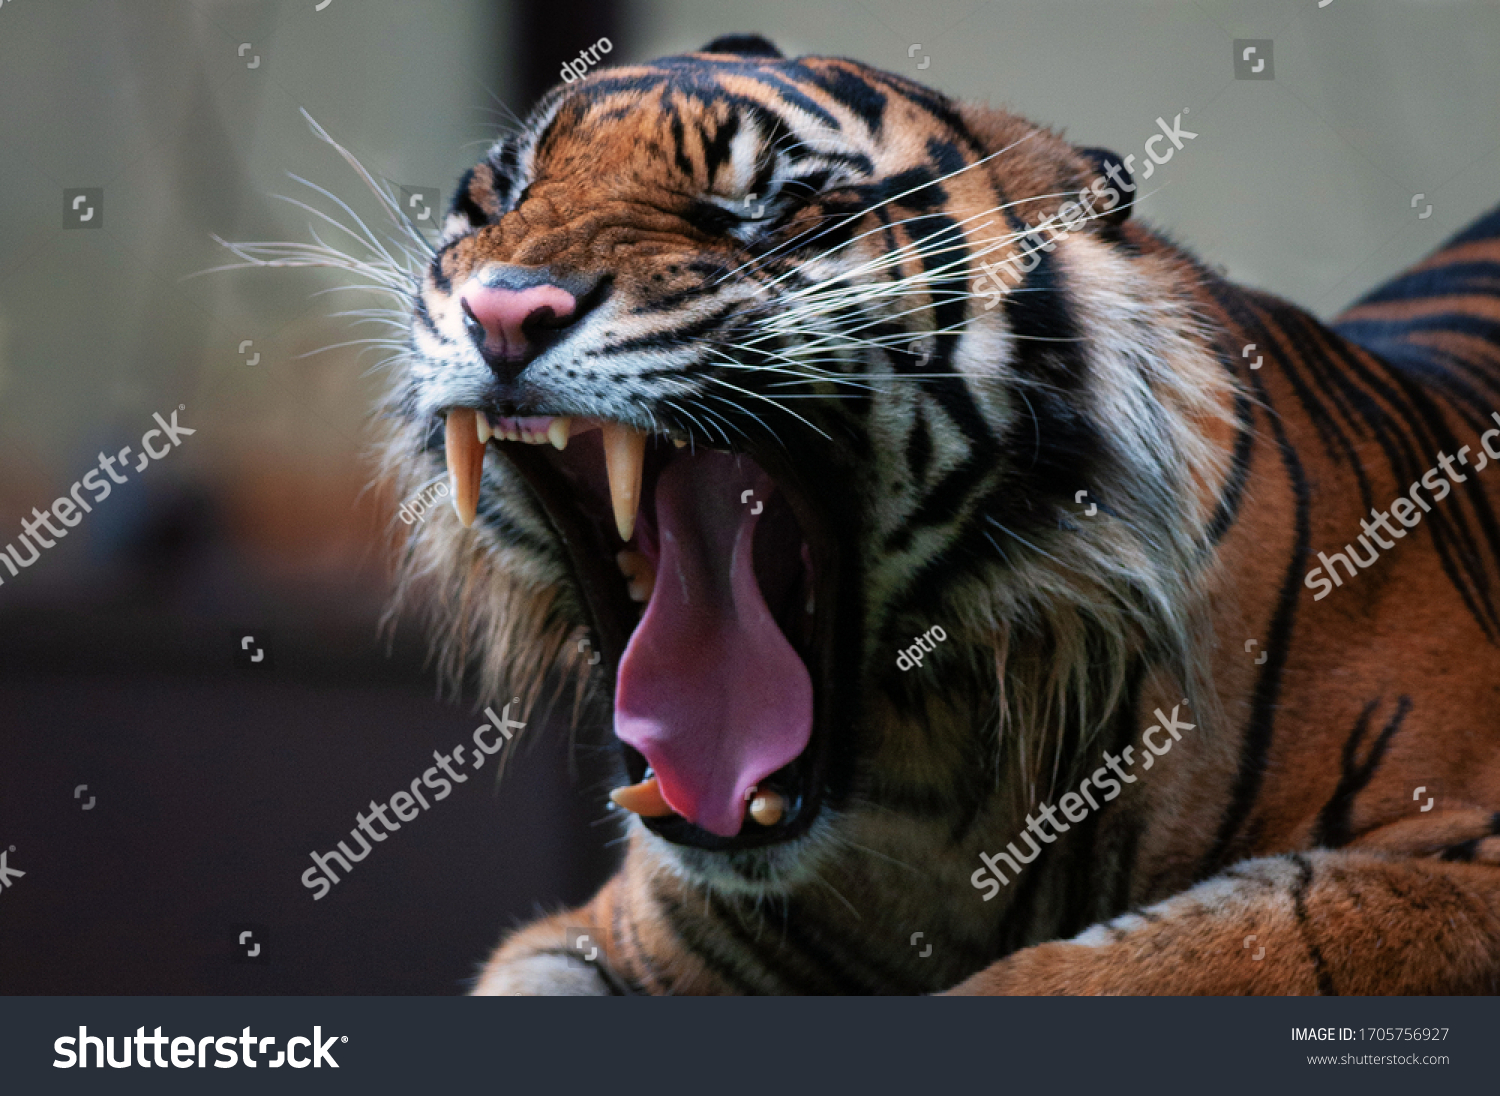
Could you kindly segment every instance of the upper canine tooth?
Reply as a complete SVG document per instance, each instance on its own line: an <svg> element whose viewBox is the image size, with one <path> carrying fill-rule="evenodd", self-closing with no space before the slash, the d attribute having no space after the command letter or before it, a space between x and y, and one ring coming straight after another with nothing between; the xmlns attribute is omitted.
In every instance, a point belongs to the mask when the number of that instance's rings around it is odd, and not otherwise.
<svg viewBox="0 0 1500 1096"><path fill-rule="evenodd" d="M467 527L472 525L476 512L481 479L485 446L480 442L475 412L472 408L454 407L447 411L445 435L446 459L452 487L452 499L455 510L462 524Z"/></svg>
<svg viewBox="0 0 1500 1096"><path fill-rule="evenodd" d="M547 431L547 436L552 445L558 450L564 450L567 444L571 427L571 417L559 417L552 420Z"/></svg>
<svg viewBox="0 0 1500 1096"><path fill-rule="evenodd" d="M488 420L487 415L482 411L475 412L475 420L478 440L481 444L485 444L490 440L493 435Z"/></svg>
<svg viewBox="0 0 1500 1096"><path fill-rule="evenodd" d="M623 541L631 540L640 501L646 434L621 424L606 421L602 426L602 443L614 515L618 531Z"/></svg>

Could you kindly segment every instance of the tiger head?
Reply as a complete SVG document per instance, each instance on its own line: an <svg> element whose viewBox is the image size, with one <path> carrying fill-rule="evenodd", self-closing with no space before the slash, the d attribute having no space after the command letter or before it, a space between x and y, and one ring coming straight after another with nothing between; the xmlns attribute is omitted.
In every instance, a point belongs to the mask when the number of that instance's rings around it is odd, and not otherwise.
<svg viewBox="0 0 1500 1096"><path fill-rule="evenodd" d="M581 698L608 699L632 787L620 797L678 867L728 885L783 881L881 820L918 784L940 799L994 795L999 766L1033 779L1055 723L1097 724L1118 702L1132 660L1187 649L1183 589L1198 566L1207 518L1196 501L1214 472L1206 426L1220 413L1224 387L1195 340L1191 296L1160 291L1185 275L1126 222L1131 181L1102 155L1006 113L973 107L847 59L785 58L761 38L737 37L648 64L604 68L555 89L463 178L413 305L411 359L396 393L391 466L414 487L449 468L456 511L411 528L406 572L430 581L454 666L477 662L491 695L539 697L544 679L578 678Z"/></svg>

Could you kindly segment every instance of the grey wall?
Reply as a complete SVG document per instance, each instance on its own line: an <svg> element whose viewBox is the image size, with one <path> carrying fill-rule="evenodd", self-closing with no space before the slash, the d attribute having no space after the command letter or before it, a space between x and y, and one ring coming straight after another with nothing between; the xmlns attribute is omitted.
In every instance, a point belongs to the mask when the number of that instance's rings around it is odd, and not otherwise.
<svg viewBox="0 0 1500 1096"><path fill-rule="evenodd" d="M384 181L448 189L494 128L506 87L507 3L410 4L394 0L334 0L320 13L312 0L289 2L61 0L25 3L0 5L0 428L0 519L22 514L70 484L114 438L137 439L153 414L186 404L181 420L200 430L170 461L142 476L141 491L158 493L168 480L211 483L262 566L333 581L364 556L352 544L369 537L371 520L354 529L349 514L368 475L358 463L364 423L380 380L364 373L379 356L331 353L300 360L299 356L354 336L328 313L364 303L347 294L316 298L312 294L344 280L315 272L188 277L229 259L210 234L238 240L306 239L309 216L273 200L271 194L313 196L286 176L293 172L349 198L368 217L374 207L353 175L309 131L298 110L304 107ZM2 595L24 598L92 573L76 547L123 519L104 509L52 558ZM63 230L63 189L103 187L102 228Z"/></svg>

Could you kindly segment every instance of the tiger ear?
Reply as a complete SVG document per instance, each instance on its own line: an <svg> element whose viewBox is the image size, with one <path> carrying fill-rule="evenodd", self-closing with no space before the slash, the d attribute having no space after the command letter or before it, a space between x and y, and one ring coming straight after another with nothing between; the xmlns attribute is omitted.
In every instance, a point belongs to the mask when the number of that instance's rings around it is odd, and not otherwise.
<svg viewBox="0 0 1500 1096"><path fill-rule="evenodd" d="M1109 150L1101 148L1078 148L1077 153L1086 163L1088 168L1085 186L1092 189L1102 198L1106 198L1106 205L1099 219L1108 224L1120 224L1129 218L1134 202L1135 183L1121 156Z"/></svg>
<svg viewBox="0 0 1500 1096"><path fill-rule="evenodd" d="M717 37L699 51L703 53L728 54L752 57L782 58L784 56L776 46L762 36L753 34L733 34Z"/></svg>

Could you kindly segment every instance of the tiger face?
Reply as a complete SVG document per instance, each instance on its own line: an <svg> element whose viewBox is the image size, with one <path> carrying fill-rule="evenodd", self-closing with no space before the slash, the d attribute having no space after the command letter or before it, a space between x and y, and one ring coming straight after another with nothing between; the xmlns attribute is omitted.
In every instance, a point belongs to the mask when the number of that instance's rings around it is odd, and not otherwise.
<svg viewBox="0 0 1500 1096"><path fill-rule="evenodd" d="M924 766L972 764L1020 696L998 697L996 665L1009 656L1040 664L1091 637L1037 624L1065 602L1125 644L1144 630L1157 596L1133 536L1190 553L1180 501L1196 465L1148 381L1175 352L1164 316L1133 310L1118 236L1124 196L1104 185L1099 158L1010 115L961 109L932 91L848 60L782 57L761 39L737 38L651 64L603 69L548 94L519 133L503 138L462 180L413 308L413 360L397 405L429 460L446 457L459 521L412 531L466 577L459 634L513 656L494 672L539 678L554 658L608 693L630 783L615 794L682 869L731 883L787 880L878 805L891 760L925 748ZM1129 520L1109 533L1079 528L1074 498L1085 486ZM1023 280L975 284L997 260L1026 272ZM1050 218L1069 230L1041 239L1026 230ZM1128 488L1132 468L1151 464L1150 488ZM920 666L904 654L922 635ZM1164 549L1162 573L1183 572ZM934 749L933 726L953 733Z"/></svg>

